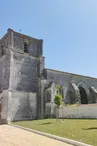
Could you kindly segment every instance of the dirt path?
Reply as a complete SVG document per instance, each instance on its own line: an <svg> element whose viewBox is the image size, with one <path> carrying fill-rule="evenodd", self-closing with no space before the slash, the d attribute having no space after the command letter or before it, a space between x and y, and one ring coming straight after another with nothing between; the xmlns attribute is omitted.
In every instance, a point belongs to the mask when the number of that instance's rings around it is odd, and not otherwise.
<svg viewBox="0 0 97 146"><path fill-rule="evenodd" d="M7 125L0 125L0 146L72 146L68 144L66 144L64 143L59 141L48 138L44 136L39 135L31 132L28 132L28 131L17 128Z"/></svg>

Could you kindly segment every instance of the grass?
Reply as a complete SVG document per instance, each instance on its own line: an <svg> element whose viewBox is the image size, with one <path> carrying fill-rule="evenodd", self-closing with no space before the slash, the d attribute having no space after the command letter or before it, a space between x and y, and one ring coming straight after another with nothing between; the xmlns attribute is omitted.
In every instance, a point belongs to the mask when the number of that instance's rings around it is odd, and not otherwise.
<svg viewBox="0 0 97 146"><path fill-rule="evenodd" d="M97 120L91 120L93 119L86 120L80 119L82 120L78 119L66 119L62 122L58 123L57 121L56 123L56 119L45 119L41 120L26 121L14 122L12 123L18 125L25 127L33 129L44 132L56 135L67 138L75 140L89 144L95 146L97 146Z"/></svg>

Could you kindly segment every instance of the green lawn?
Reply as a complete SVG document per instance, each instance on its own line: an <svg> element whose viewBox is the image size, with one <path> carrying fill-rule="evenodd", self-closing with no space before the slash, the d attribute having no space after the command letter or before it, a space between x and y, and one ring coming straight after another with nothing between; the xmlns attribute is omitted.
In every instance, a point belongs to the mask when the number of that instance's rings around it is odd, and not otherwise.
<svg viewBox="0 0 97 146"><path fill-rule="evenodd" d="M40 131L56 135L67 138L75 140L89 144L95 146L97 146L97 120L91 120L93 119L88 120L72 119L67 119L62 122L58 123L57 121L56 123L56 119L43 119L45 120L41 120L25 121L17 122L13 122L13 124L19 125L25 127L34 129Z"/></svg>

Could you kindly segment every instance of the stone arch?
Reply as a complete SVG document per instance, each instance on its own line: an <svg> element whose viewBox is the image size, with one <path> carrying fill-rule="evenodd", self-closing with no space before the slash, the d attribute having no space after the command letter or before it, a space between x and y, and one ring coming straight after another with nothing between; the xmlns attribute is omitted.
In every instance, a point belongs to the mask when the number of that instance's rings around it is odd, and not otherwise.
<svg viewBox="0 0 97 146"><path fill-rule="evenodd" d="M79 89L75 83L69 83L68 89L67 92L66 102L69 104L81 103L80 94Z"/></svg>
<svg viewBox="0 0 97 146"><path fill-rule="evenodd" d="M46 102L48 103L51 102L52 98L52 88L54 84L53 82L49 82L45 87L44 91L45 101Z"/></svg>
<svg viewBox="0 0 97 146"><path fill-rule="evenodd" d="M74 91L75 95L75 103L81 103L80 91L76 84L75 83L71 83L71 85Z"/></svg>
<svg viewBox="0 0 97 146"><path fill-rule="evenodd" d="M90 92L92 103L97 103L97 90L94 86L90 86Z"/></svg>
<svg viewBox="0 0 97 146"><path fill-rule="evenodd" d="M80 93L81 100L81 104L86 104L90 103L90 92L86 85L84 83L80 82L78 85L78 86Z"/></svg>
<svg viewBox="0 0 97 146"><path fill-rule="evenodd" d="M54 98L56 94L56 84L54 82L51 82L47 83L44 89L44 116L48 117L46 116L51 116L53 114L54 106L53 107L54 103Z"/></svg>
<svg viewBox="0 0 97 146"><path fill-rule="evenodd" d="M63 99L63 87L59 85L54 83L55 82L50 82L45 86L44 90L44 94L45 102L49 103L50 102L54 102L54 98L57 93L56 86L60 86L60 92L62 96Z"/></svg>
<svg viewBox="0 0 97 146"><path fill-rule="evenodd" d="M44 89L45 102L47 102L45 103L51 102L51 92L50 88L48 88Z"/></svg>

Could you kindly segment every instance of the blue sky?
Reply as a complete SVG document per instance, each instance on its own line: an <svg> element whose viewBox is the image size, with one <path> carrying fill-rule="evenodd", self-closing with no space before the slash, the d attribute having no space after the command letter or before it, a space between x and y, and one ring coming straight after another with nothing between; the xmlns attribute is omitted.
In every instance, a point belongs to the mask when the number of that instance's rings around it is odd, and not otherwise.
<svg viewBox="0 0 97 146"><path fill-rule="evenodd" d="M45 62L46 68L50 68L58 70L62 70L66 72L70 72L89 76L97 77L97 0L1 0L0 3L0 38L5 34L8 28L12 28L16 31L22 30L22 33L44 40L44 56L46 57Z"/></svg>

